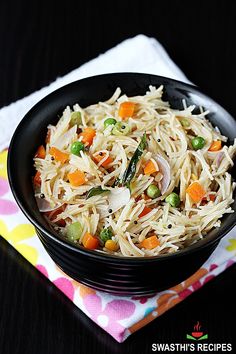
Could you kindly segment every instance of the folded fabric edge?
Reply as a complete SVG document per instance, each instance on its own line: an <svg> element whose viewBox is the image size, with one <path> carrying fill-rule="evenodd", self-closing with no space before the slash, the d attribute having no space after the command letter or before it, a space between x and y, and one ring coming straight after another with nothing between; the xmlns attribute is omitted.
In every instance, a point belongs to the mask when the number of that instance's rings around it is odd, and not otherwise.
<svg viewBox="0 0 236 354"><path fill-rule="evenodd" d="M172 73L174 77L183 81L189 82L184 74L172 60L164 48L155 38L146 36L142 34L139 34L133 37L125 39L114 47L101 54L61 77L59 77L48 85L43 87L27 96L16 101L7 106L2 107L0 110L0 126L4 133L0 143L0 150L6 148L9 143L9 141L14 130L19 121L32 106L48 94L62 86L79 79L104 73L121 72L145 72L145 66L143 62L139 63L139 67L137 67L135 71L130 69L130 62L123 62L118 68L113 66L113 70L106 69L106 65L100 65L105 61L109 60L115 56L116 57L118 53L125 50L130 47L130 43L134 46L145 48L151 52L153 61L150 63L153 68L153 72L149 67L148 73L158 74L155 72L157 61L161 67L162 66L168 69L169 73ZM11 117L13 124L10 126L5 124L9 118ZM16 109L19 119L14 118Z"/></svg>
<svg viewBox="0 0 236 354"><path fill-rule="evenodd" d="M236 263L236 255L235 255L227 260L217 267L217 272L215 271L216 267L209 271L203 269L205 268L200 268L194 275L189 278L184 282L168 290L168 293L164 292L157 300L157 307L145 316L145 317L128 328L123 332L122 342L126 340L130 335L134 333L160 316L173 307L178 304L201 288L218 275L226 270L231 266ZM198 278L198 274L202 274L200 278ZM204 279L204 281L200 282L201 279ZM193 290L189 289L189 288L193 287ZM183 287L180 286L184 283Z"/></svg>

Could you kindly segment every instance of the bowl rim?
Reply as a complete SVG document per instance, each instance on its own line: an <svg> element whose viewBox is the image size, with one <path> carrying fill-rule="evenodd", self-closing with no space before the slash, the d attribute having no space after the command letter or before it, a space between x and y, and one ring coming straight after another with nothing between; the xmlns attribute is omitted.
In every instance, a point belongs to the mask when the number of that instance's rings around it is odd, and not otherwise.
<svg viewBox="0 0 236 354"><path fill-rule="evenodd" d="M129 263L146 262L157 262L166 259L178 258L185 254L190 254L196 251L204 248L216 242L219 242L221 238L225 236L236 224L236 213L234 220L218 235L208 240L206 236L187 247L179 250L173 253L164 254L153 256L140 257L130 256L119 256L96 250L88 250L79 245L74 245L69 241L51 233L36 220L24 206L23 200L19 194L15 191L13 179L12 155L12 151L14 151L14 143L16 138L33 113L42 105L46 103L60 92L78 83L89 82L89 81L111 76L127 76L154 77L164 81L166 81L184 85L186 89L201 95L210 103L210 102L221 109L227 115L233 118L236 124L236 119L219 104L203 92L199 90L197 86L174 79L154 74L130 72L118 72L116 73L109 73L91 76L68 83L51 92L36 103L23 117L16 128L12 136L8 150L7 165L7 171L9 183L12 193L18 205L23 213L27 218L41 233L46 234L49 239L64 247L80 254L101 260L109 259L112 262L116 262L120 263L125 261Z"/></svg>

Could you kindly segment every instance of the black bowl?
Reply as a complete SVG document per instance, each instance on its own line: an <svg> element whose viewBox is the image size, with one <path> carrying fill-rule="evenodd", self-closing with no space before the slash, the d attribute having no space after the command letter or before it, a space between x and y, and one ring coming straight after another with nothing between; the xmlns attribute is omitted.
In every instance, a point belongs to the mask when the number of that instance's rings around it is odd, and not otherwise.
<svg viewBox="0 0 236 354"><path fill-rule="evenodd" d="M58 266L71 277L91 287L111 293L124 295L133 294L150 294L171 287L184 280L196 271L207 259L216 247L222 237L236 224L235 214L228 214L223 217L221 227L213 230L202 240L191 246L174 254L145 258L119 257L87 250L81 247L76 247L61 237L49 227L43 216L38 210L33 191L32 182L32 177L35 173L33 167L33 157L38 146L44 142L48 124L57 122L58 116L67 105L72 105L78 102L83 107L109 98L118 86L128 95L144 94L147 90L149 85L159 86L164 84L164 99L168 100L173 108L182 108L182 100L185 99L188 105L193 104L210 110L209 118L229 139L231 143L236 135L236 123L232 116L214 101L199 91L197 87L170 79L153 75L132 73L120 73L95 76L74 82L61 88L47 96L33 107L25 116L17 128L10 144L8 162L8 172L11 189L18 204L26 216L36 228L38 235L46 250ZM236 210L236 202L231 206Z"/></svg>

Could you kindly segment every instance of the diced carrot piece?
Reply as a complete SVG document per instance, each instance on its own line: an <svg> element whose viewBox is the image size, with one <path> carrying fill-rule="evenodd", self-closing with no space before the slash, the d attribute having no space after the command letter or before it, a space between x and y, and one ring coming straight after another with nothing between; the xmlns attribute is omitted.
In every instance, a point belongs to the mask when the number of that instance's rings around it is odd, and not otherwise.
<svg viewBox="0 0 236 354"><path fill-rule="evenodd" d="M83 132L80 133L79 136L82 137L82 141L85 145L86 143L90 146L93 142L93 140L96 134L96 132L93 128L89 127L88 127L84 129Z"/></svg>
<svg viewBox="0 0 236 354"><path fill-rule="evenodd" d="M152 209L146 206L145 206L141 213L137 216L140 218L141 218L147 214L152 211Z"/></svg>
<svg viewBox="0 0 236 354"><path fill-rule="evenodd" d="M215 140L217 141L213 141L209 149L208 150L208 151L212 151L212 152L221 150L222 146L222 142L219 140Z"/></svg>
<svg viewBox="0 0 236 354"><path fill-rule="evenodd" d="M147 175L151 175L153 173L157 172L156 166L155 165L152 160L149 160L146 164L144 168L144 174Z"/></svg>
<svg viewBox="0 0 236 354"><path fill-rule="evenodd" d="M113 161L113 159L109 156L102 164L103 167L105 167L112 163Z"/></svg>
<svg viewBox="0 0 236 354"><path fill-rule="evenodd" d="M43 213L48 217L50 221L54 222L54 221L57 217L60 214L65 210L66 206L66 204L63 204L63 205L56 209L52 211L47 212ZM55 222L58 226L65 227L66 225L66 223L64 219L59 219L59 220Z"/></svg>
<svg viewBox="0 0 236 354"><path fill-rule="evenodd" d="M215 201L216 197L216 195L214 194L209 194L209 197L210 201ZM202 200L202 201L206 202L204 201L207 201L207 197L203 197Z"/></svg>
<svg viewBox="0 0 236 354"><path fill-rule="evenodd" d="M114 241L110 239L106 241L105 244L105 248L106 248L111 251L117 251L119 249L119 245Z"/></svg>
<svg viewBox="0 0 236 354"><path fill-rule="evenodd" d="M200 202L206 193L201 184L197 182L193 182L186 190L186 191L189 195L193 201L197 203Z"/></svg>
<svg viewBox="0 0 236 354"><path fill-rule="evenodd" d="M69 158L69 154L61 151L55 147L51 147L49 151L50 155L52 155L56 161L58 161L62 163L65 163Z"/></svg>
<svg viewBox="0 0 236 354"><path fill-rule="evenodd" d="M51 131L52 130L48 129L46 136L45 142L46 144L50 142L51 135Z"/></svg>
<svg viewBox="0 0 236 354"><path fill-rule="evenodd" d="M101 152L100 153L96 153L96 155L93 155L95 161L98 163L104 158L105 154L106 153ZM112 161L113 163L113 160L109 155L105 160L101 165L101 166L105 167L109 165Z"/></svg>
<svg viewBox="0 0 236 354"><path fill-rule="evenodd" d="M37 150L36 155L35 153L35 158L38 158L45 159L46 153L46 151L43 145L41 145Z"/></svg>
<svg viewBox="0 0 236 354"><path fill-rule="evenodd" d="M95 237L89 233L87 232L84 236L82 242L83 246L88 249L94 249L98 248L99 244L99 240Z"/></svg>
<svg viewBox="0 0 236 354"><path fill-rule="evenodd" d="M156 235L152 235L154 236L151 236L143 240L140 244L141 248L149 249L150 250L160 245L160 242Z"/></svg>
<svg viewBox="0 0 236 354"><path fill-rule="evenodd" d="M215 201L216 197L216 195L215 194L211 194L210 193L209 198L211 201Z"/></svg>
<svg viewBox="0 0 236 354"><path fill-rule="evenodd" d="M75 187L79 186L84 184L86 180L85 179L85 175L83 171L77 170L76 171L68 174L68 178L71 185Z"/></svg>
<svg viewBox="0 0 236 354"><path fill-rule="evenodd" d="M133 116L135 107L135 103L133 102L126 101L126 102L121 103L119 107L118 115L122 118L126 118L131 117Z"/></svg>
<svg viewBox="0 0 236 354"><path fill-rule="evenodd" d="M38 170L35 175L33 181L35 186L36 185L37 186L41 186L41 174Z"/></svg>

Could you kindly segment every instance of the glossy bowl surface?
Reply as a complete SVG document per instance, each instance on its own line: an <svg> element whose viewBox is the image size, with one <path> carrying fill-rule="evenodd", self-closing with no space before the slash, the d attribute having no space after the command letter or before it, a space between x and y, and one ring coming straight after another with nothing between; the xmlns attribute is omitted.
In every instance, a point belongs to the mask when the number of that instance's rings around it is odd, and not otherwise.
<svg viewBox="0 0 236 354"><path fill-rule="evenodd" d="M164 100L168 100L172 108L183 108L183 98L189 106L193 103L197 107L201 106L211 112L208 117L213 124L219 127L223 134L229 137L231 144L236 135L236 122L232 116L224 110L221 106L201 92L198 88L178 81L154 75L133 73L115 73L96 76L77 81L65 86L50 94L34 106L25 116L14 133L9 150L8 161L8 173L11 189L18 204L26 216L36 228L40 240L51 257L62 270L73 278L93 288L116 294L126 295L133 294L150 294L173 286L187 278L199 268L211 254L220 240L236 223L235 213L225 215L222 219L222 224L220 228L212 230L204 239L189 247L174 254L147 258L119 257L87 250L81 247L76 247L68 241L59 236L56 232L49 227L43 216L38 210L33 192L32 179L34 172L32 160L38 146L44 142L48 124L54 124L58 121L58 117L67 105L71 106L77 102L83 107L109 98L118 86L129 96L145 94L150 84L157 87L164 84ZM231 206L236 210L236 202ZM235 168L233 172L235 177Z"/></svg>

